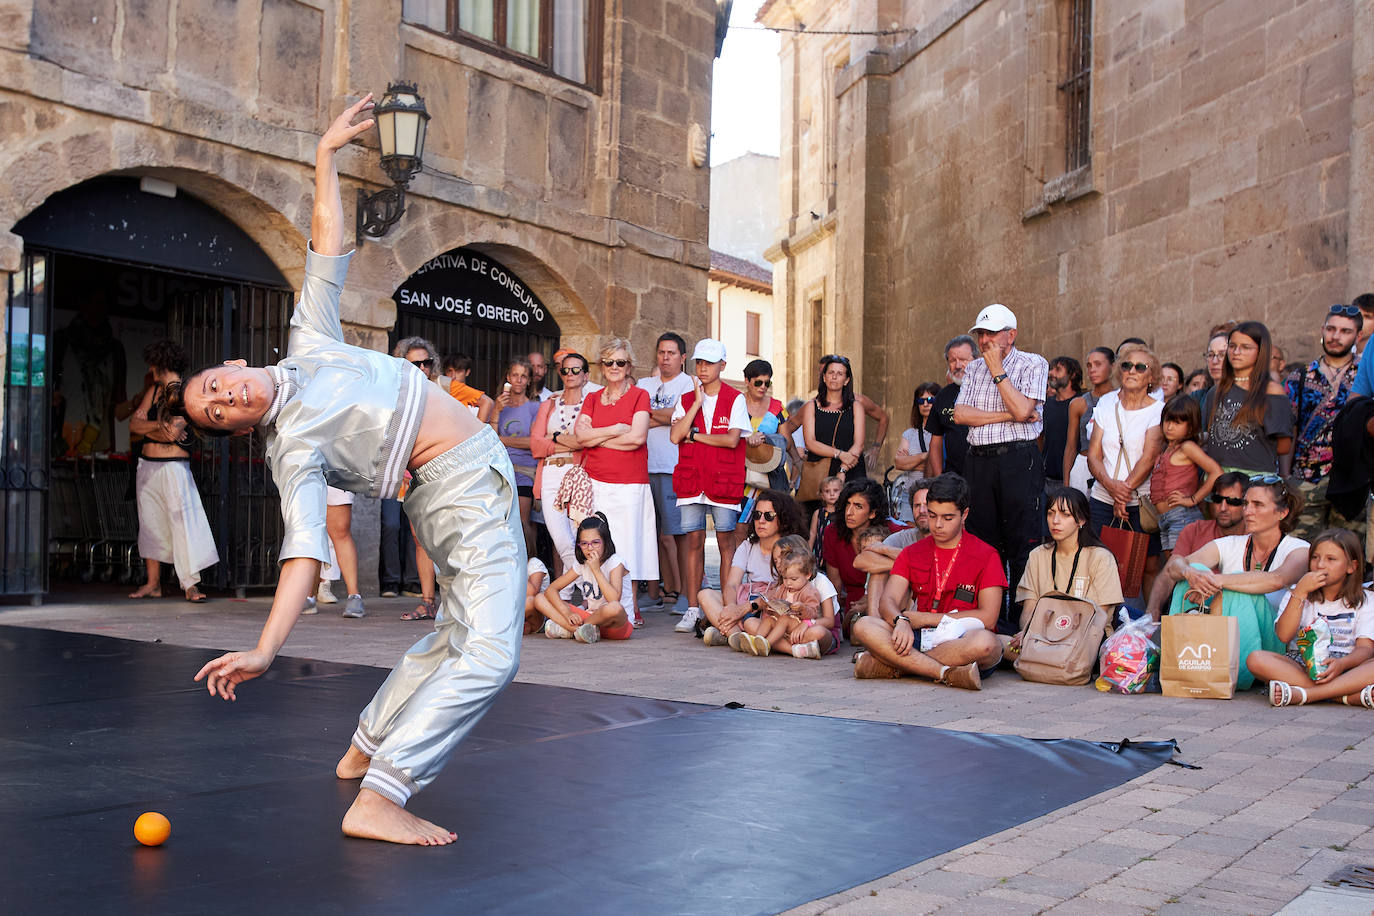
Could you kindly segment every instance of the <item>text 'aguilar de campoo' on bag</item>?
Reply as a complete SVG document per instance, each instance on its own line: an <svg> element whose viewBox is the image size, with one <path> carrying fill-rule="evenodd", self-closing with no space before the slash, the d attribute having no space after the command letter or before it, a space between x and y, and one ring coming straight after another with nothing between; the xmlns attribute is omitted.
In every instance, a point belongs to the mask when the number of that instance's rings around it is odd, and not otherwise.
<svg viewBox="0 0 1374 916"><path fill-rule="evenodd" d="M1162 618L1160 685L1165 696L1180 697L1230 699L1234 695L1239 669L1239 642L1236 618L1213 614L1174 614Z"/></svg>
<svg viewBox="0 0 1374 916"><path fill-rule="evenodd" d="M1050 592L1039 598L1021 635L1021 648L1013 667L1025 680L1056 685L1082 685L1088 683L1102 642L1108 617L1107 612L1086 599L1075 598L1060 592Z"/></svg>

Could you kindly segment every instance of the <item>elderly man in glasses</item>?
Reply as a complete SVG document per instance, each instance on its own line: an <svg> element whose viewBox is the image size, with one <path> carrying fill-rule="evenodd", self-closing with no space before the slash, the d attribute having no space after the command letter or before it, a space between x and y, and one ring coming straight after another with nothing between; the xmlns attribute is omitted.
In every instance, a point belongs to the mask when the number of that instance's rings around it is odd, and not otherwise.
<svg viewBox="0 0 1374 916"><path fill-rule="evenodd" d="M1353 347L1365 324L1360 309L1354 305L1335 304L1326 311L1321 329L1322 354L1308 365L1291 371L1283 382L1296 420L1294 448L1292 455L1292 473L1305 500L1294 531L1295 536L1311 541L1316 534L1329 527L1347 527L1364 537L1365 519L1348 520L1331 506L1326 496L1333 459L1332 437L1336 417L1351 395L1357 373L1357 361Z"/></svg>

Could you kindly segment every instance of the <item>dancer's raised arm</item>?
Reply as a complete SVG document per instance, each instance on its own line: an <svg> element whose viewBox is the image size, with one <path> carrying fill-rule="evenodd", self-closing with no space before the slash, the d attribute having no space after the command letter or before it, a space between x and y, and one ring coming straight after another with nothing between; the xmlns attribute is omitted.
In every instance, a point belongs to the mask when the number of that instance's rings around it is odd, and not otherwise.
<svg viewBox="0 0 1374 916"><path fill-rule="evenodd" d="M311 229L312 237L311 246L316 253L331 256L343 254L344 216L334 155L341 148L372 127L375 122L371 117L353 123L361 113L371 111L374 105L370 92L344 111L330 126L318 142L315 172L315 193Z"/></svg>

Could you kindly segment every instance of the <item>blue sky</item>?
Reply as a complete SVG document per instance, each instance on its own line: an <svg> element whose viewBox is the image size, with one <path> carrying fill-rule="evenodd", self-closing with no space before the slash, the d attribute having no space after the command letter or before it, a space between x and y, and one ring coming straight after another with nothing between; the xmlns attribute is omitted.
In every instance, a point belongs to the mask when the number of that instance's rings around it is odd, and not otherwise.
<svg viewBox="0 0 1374 916"><path fill-rule="evenodd" d="M713 83L711 164L716 165L748 152L757 152L777 156L779 151L780 105L779 39L776 33L758 29L753 20L763 0L736 0L732 9L731 28L725 41L722 56L715 62Z"/></svg>

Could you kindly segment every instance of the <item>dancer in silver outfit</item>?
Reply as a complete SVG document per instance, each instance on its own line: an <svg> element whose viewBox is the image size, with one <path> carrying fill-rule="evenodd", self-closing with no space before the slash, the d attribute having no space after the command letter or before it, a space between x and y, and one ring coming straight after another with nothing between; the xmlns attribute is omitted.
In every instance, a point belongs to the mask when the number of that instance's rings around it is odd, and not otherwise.
<svg viewBox="0 0 1374 916"><path fill-rule="evenodd" d="M189 423L211 434L262 428L285 522L282 567L272 609L256 648L209 661L198 673L211 694L233 701L237 684L263 674L278 653L317 582L320 566L328 557L325 511L325 484L378 497L396 497L408 467L414 478L404 503L418 539L449 580L433 631L409 650L362 713L350 748L336 768L341 779L363 777L359 795L342 821L346 835L431 846L451 843L456 835L403 809L411 794L431 783L453 750L516 674L526 586L526 559L512 466L497 436L452 397L430 397L434 390L420 371L403 360L343 343L338 304L350 254L342 254L344 219L333 155L374 123L354 120L373 106L370 95L346 110L322 136L317 151L315 201L304 285L292 319L287 357L274 367L250 368L240 359L187 377L179 397Z"/></svg>

